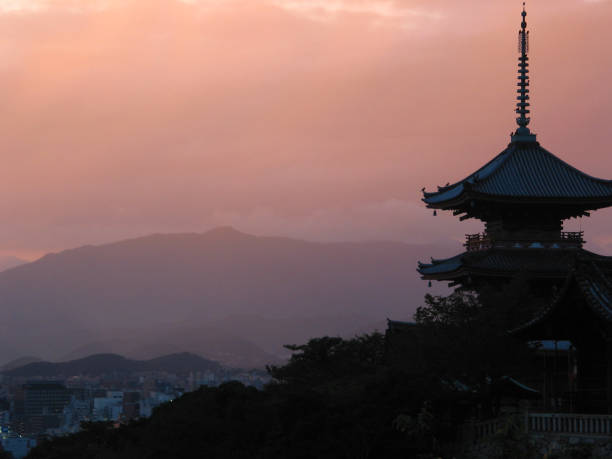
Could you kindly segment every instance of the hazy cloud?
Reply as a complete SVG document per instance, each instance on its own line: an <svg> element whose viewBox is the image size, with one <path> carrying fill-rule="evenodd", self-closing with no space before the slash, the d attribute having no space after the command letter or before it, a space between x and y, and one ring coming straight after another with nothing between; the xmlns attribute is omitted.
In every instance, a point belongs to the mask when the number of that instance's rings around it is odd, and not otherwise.
<svg viewBox="0 0 612 459"><path fill-rule="evenodd" d="M177 0L45 1L1 2L0 29L0 125L2 172L0 183L0 252L22 255L155 232L202 231L216 224L232 224L246 231L328 240L351 239L451 240L480 227L444 216L433 217L420 201L420 189L460 179L503 149L514 124L516 40L520 8L507 2L475 2L477 9L449 0L384 1L212 0L185 3ZM612 97L608 87L612 74L612 56L608 51L610 2L587 5L577 0L544 0L529 6L529 22L532 29L533 126L544 146L588 173L612 178L607 130L612 121ZM592 222L584 222L588 238L607 245L609 213L598 212ZM397 25L415 22L428 26L430 33L413 33ZM311 21L310 14L326 16L327 21ZM391 27L366 27L383 21Z"/></svg>
<svg viewBox="0 0 612 459"><path fill-rule="evenodd" d="M425 20L427 25L429 21L439 19L441 14L420 8L409 7L399 2L379 0L270 0L271 4L291 12L299 14L311 19L326 21L335 18L339 15L344 14L361 15L369 17L370 21L379 24L385 22L391 22L409 28L415 27Z"/></svg>
<svg viewBox="0 0 612 459"><path fill-rule="evenodd" d="M40 13L48 11L65 11L73 13L97 11L107 8L113 3L113 0L21 0L3 0L0 3L0 13Z"/></svg>

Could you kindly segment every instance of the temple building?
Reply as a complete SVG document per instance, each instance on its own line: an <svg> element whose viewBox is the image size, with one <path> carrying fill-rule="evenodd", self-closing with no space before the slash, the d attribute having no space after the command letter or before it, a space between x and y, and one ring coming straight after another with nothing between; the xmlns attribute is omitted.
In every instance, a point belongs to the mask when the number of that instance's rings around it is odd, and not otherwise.
<svg viewBox="0 0 612 459"><path fill-rule="evenodd" d="M424 280L448 281L449 285L478 291L484 286L499 286L520 274L529 278L534 294L545 300L548 307L534 311L534 318L512 332L528 340L548 340L570 342L570 350L563 355L571 356L572 364L564 363L564 376L560 378L548 369L542 387L546 405L561 410L612 413L612 258L585 251L583 232L564 232L564 220L587 217L591 211L612 206L612 181L593 177L573 167L541 146L529 128L529 34L526 21L527 12L523 9L518 45L517 130L511 135L508 147L482 167L458 182L440 187L434 192L423 191L423 200L428 208L438 211L450 211L462 220L477 219L484 223L484 232L466 236L464 253L446 259L432 259L430 263L419 263L418 270Z"/></svg>

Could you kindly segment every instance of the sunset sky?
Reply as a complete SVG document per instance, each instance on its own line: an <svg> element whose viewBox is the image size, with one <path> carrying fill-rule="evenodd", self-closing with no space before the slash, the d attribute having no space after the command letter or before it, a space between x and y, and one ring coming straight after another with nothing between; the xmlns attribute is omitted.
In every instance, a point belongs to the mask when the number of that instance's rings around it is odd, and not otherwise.
<svg viewBox="0 0 612 459"><path fill-rule="evenodd" d="M515 85L521 1L470 0L1 0L0 5L0 127L2 174L0 185L0 253L31 258L50 251L160 232L200 232L222 224L256 234L289 236L321 241L382 239L424 243L458 239L481 228L480 223L459 223L449 216L435 216L420 203L420 190L462 178L506 147L514 122ZM528 3L528 21L531 32L532 127L544 147L589 174L612 179L612 0L533 0ZM592 219L569 222L568 229L586 229L591 248L612 254L612 211L599 211Z"/></svg>

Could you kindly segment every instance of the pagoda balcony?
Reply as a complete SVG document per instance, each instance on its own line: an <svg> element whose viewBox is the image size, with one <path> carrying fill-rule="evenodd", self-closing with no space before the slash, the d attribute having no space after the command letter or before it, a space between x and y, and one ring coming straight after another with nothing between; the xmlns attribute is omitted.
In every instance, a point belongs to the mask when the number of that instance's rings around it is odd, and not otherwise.
<svg viewBox="0 0 612 459"><path fill-rule="evenodd" d="M552 234L533 235L528 237L514 236L510 237L496 236L487 233L467 234L464 246L468 252L487 250L493 248L513 248L517 249L530 248L550 249L569 248L580 248L584 242L582 230L577 232L562 232L551 235Z"/></svg>
<svg viewBox="0 0 612 459"><path fill-rule="evenodd" d="M486 233L479 233L475 234L466 234L466 241L464 245L468 252L474 251L485 250L489 249L493 247L493 239Z"/></svg>
<svg viewBox="0 0 612 459"><path fill-rule="evenodd" d="M528 411L520 414L508 415L481 421L469 420L461 427L461 437L464 442L474 444L500 434L498 432L511 422L520 428L520 430L532 438L561 437L569 437L580 438L594 442L600 440L608 440L612 435L612 416L604 414L549 413L530 412Z"/></svg>

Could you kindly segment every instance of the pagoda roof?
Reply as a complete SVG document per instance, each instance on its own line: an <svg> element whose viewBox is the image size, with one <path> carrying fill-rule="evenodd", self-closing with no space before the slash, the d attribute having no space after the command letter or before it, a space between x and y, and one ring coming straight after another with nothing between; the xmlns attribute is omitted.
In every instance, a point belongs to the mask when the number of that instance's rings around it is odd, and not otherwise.
<svg viewBox="0 0 612 459"><path fill-rule="evenodd" d="M512 331L512 333L524 332L545 322L569 299L571 304L575 303L574 299L570 297L569 291L576 286L586 306L596 317L605 322L612 324L612 279L595 260L587 260L581 259L570 272L562 288L548 306L544 308L528 322Z"/></svg>
<svg viewBox="0 0 612 459"><path fill-rule="evenodd" d="M494 382L493 383L493 391L497 393L501 393L507 396L512 396L525 399L537 399L541 397L541 393L537 390L509 376L503 376Z"/></svg>
<svg viewBox="0 0 612 459"><path fill-rule="evenodd" d="M612 181L593 177L573 167L545 149L537 142L513 142L502 152L482 167L459 182L439 188L437 192L423 192L424 196L423 201L431 208L451 209L460 207L468 200L479 199L519 201L523 203L530 202L565 202L569 204L585 203L588 209L594 209L612 205Z"/></svg>
<svg viewBox="0 0 612 459"><path fill-rule="evenodd" d="M542 274L554 278L564 278L575 264L577 257L581 257L598 261L604 263L612 264L612 257L606 257L581 249L543 249L539 248L523 249L492 248L487 250L466 252L447 259L432 259L430 263L423 263L419 262L417 270L424 279L453 280L472 274L480 274L506 276L510 276L522 271Z"/></svg>

